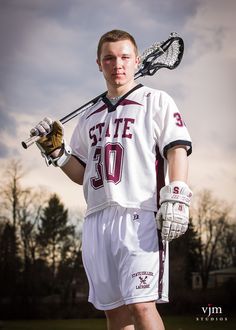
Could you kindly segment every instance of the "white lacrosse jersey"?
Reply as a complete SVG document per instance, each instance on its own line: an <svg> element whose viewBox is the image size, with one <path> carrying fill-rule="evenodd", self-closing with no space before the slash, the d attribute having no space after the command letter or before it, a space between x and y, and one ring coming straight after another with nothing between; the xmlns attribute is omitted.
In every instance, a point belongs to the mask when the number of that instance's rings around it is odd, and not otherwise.
<svg viewBox="0 0 236 330"><path fill-rule="evenodd" d="M85 170L83 186L85 199L87 203L87 215L113 205L119 205L126 208L139 208L156 212L158 208L159 190L165 185L166 165L166 158L168 150L177 145L186 146L188 156L192 149L190 136L179 111L173 100L167 93L144 86L139 84L119 99L114 106L106 96L101 97L96 103L80 115L71 139L71 145L73 153L85 166Z"/></svg>

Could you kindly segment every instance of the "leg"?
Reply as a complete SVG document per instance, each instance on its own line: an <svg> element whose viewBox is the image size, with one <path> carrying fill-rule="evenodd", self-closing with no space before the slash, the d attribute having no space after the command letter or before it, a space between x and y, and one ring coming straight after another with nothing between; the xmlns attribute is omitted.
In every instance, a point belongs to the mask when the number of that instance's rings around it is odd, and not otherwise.
<svg viewBox="0 0 236 330"><path fill-rule="evenodd" d="M156 308L156 306L155 302L145 302L141 303L136 303L128 305L128 307L130 311L134 321L135 326L135 330L165 330L164 325L162 320Z"/></svg>
<svg viewBox="0 0 236 330"><path fill-rule="evenodd" d="M122 306L111 310L109 310L105 311L106 316L107 320L107 329L110 330L133 330L135 329L133 323L130 312L127 306L125 305Z"/></svg>

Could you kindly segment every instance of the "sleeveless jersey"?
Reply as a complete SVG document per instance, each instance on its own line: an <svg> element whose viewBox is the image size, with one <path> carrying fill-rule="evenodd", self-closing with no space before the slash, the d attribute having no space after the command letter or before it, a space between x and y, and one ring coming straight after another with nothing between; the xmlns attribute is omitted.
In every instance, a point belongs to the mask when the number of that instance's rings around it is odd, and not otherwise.
<svg viewBox="0 0 236 330"><path fill-rule="evenodd" d="M119 205L126 208L139 208L156 212L158 208L158 190L165 184L166 164L166 157L168 149L177 145L186 145L187 155L191 154L191 139L177 107L173 100L167 93L138 84L114 105L104 96L94 105L80 115L71 139L71 146L74 154L85 166L85 170L83 186L85 199L87 203L87 215L113 205Z"/></svg>

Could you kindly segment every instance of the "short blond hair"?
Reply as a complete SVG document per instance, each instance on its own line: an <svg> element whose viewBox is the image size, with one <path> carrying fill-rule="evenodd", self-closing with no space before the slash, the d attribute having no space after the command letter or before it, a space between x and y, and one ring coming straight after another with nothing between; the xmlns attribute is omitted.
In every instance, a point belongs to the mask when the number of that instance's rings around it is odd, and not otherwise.
<svg viewBox="0 0 236 330"><path fill-rule="evenodd" d="M99 41L97 49L97 57L99 61L101 55L101 51L102 47L105 42L116 42L122 40L130 40L133 45L135 50L136 56L138 56L138 48L135 40L133 36L127 32L122 30L115 29L110 31L109 31L102 35Z"/></svg>

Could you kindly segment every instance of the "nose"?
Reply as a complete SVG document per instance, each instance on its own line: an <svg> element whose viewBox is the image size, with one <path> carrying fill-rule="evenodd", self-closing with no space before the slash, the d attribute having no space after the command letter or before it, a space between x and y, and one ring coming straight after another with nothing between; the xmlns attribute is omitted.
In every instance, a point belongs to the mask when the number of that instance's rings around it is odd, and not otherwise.
<svg viewBox="0 0 236 330"><path fill-rule="evenodd" d="M121 68L123 64L121 57L116 57L114 65L115 68Z"/></svg>

